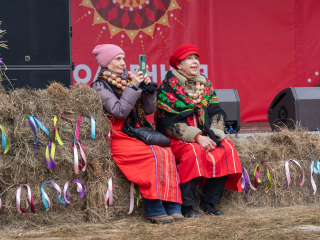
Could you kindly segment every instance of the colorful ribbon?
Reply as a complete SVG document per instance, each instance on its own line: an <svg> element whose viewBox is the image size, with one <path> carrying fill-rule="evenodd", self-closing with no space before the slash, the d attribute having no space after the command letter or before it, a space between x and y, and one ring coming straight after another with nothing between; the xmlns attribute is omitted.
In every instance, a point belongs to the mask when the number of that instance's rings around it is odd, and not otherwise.
<svg viewBox="0 0 320 240"><path fill-rule="evenodd" d="M260 169L259 165L263 163L267 166L267 176L270 183L269 186L264 190L267 194L270 190L271 188L271 178L270 169L266 161L262 161L261 163L257 164L256 168L255 166L254 174L255 178L254 182L254 186L257 190L257 183L261 183L261 180L259 179Z"/></svg>
<svg viewBox="0 0 320 240"><path fill-rule="evenodd" d="M106 139L107 141L110 137L111 135L109 130L108 136L107 134Z"/></svg>
<svg viewBox="0 0 320 240"><path fill-rule="evenodd" d="M134 206L134 184L135 183L131 182L130 191L130 205L128 215L132 213Z"/></svg>
<svg viewBox="0 0 320 240"><path fill-rule="evenodd" d="M79 141L78 143L80 150L81 160L81 165L79 165L78 160L78 152L77 148L76 143L73 143L72 145L72 149L74 156L74 170L76 174L79 174L79 170L84 172L86 169L86 163L85 148L83 144Z"/></svg>
<svg viewBox="0 0 320 240"><path fill-rule="evenodd" d="M245 192L248 196L248 193L249 185L251 189L255 191L256 190L257 190L251 183L248 172L247 171L243 166L242 168L242 173L241 182L241 186L245 191Z"/></svg>
<svg viewBox="0 0 320 240"><path fill-rule="evenodd" d="M69 122L73 129L73 125L71 121L64 116L62 115L54 115L53 118L54 133L54 137L55 141L53 142L49 141L49 144L47 145L45 157L46 161L46 164L50 171L51 173L56 166L54 162L55 155L55 151L56 147L60 153L59 149L56 144L57 141L59 145L63 145L64 144L61 139L58 132L57 127L57 123L58 117L60 117L65 120ZM51 150L50 148L51 146ZM50 151L50 155L49 153Z"/></svg>
<svg viewBox="0 0 320 240"><path fill-rule="evenodd" d="M289 166L289 162L293 162L297 164L300 168L302 172L302 179L300 183L298 184L301 186L303 186L304 182L304 172L302 168L298 162L294 160L290 159L291 160L286 161L285 165L286 175L288 183L286 186L286 188L288 188L290 184L291 180L291 178Z"/></svg>
<svg viewBox="0 0 320 240"><path fill-rule="evenodd" d="M2 201L0 197L0 210L2 206Z"/></svg>
<svg viewBox="0 0 320 240"><path fill-rule="evenodd" d="M72 180L67 181L64 186L64 192L63 190L64 196L64 198L66 202L66 205L70 204L70 203L67 196L67 192L69 185L69 183L74 181L75 182L77 183L77 192L81 192L80 197L80 198L84 198L83 197L85 193L85 188L84 184L80 181L76 179L72 179Z"/></svg>
<svg viewBox="0 0 320 240"><path fill-rule="evenodd" d="M82 117L84 115L80 115L78 118L75 132L74 143L78 143L79 141L80 129ZM90 115L86 115L87 117L91 119L91 138L94 139L96 138L96 134L95 121Z"/></svg>
<svg viewBox="0 0 320 240"><path fill-rule="evenodd" d="M56 166L54 162L55 154L55 148L56 146L54 142L49 141L49 142L46 148L45 158L47 167L48 167L50 172L52 172L52 171ZM49 153L50 151L50 155Z"/></svg>
<svg viewBox="0 0 320 240"><path fill-rule="evenodd" d="M5 155L9 150L9 140L6 135L4 128L0 125L0 127L2 134L2 147L5 151L4 152Z"/></svg>
<svg viewBox="0 0 320 240"><path fill-rule="evenodd" d="M134 189L134 194L136 198L137 198L136 203L137 208L139 208L140 200L142 199L141 194L139 189L137 190L138 189Z"/></svg>
<svg viewBox="0 0 320 240"><path fill-rule="evenodd" d="M112 178L109 178L108 183L108 187L105 197L105 202L104 200L105 207L107 210L108 206L112 206L113 204L113 187Z"/></svg>
<svg viewBox="0 0 320 240"><path fill-rule="evenodd" d="M311 167L311 182L314 192L314 196L317 190L317 188L314 180L312 176L313 171L315 174L319 174L320 177L320 162L315 160L313 162L312 160Z"/></svg>
<svg viewBox="0 0 320 240"><path fill-rule="evenodd" d="M24 214L25 213L26 213L24 209L20 206L21 190L22 186L26 186L28 190L28 200L30 204L32 214L33 213L35 213L34 199L33 198L32 192L29 185L27 184L22 184L19 188L18 186L16 197L16 205L19 212Z"/></svg>
<svg viewBox="0 0 320 240"><path fill-rule="evenodd" d="M59 200L62 204L66 204L66 201L63 201L61 198L61 189L53 180L49 180L51 181L48 181L42 184L41 187L42 200L46 209L46 211L48 211L50 207L51 203L49 198L47 194L45 193L44 188L44 184L49 183L51 183L53 186L57 191L58 198Z"/></svg>
<svg viewBox="0 0 320 240"><path fill-rule="evenodd" d="M32 129L35 136L35 150L33 154L35 154L35 153L37 149L38 137L38 132L36 124L37 125L41 128L39 129L41 129L48 135L49 135L49 131L45 125L34 116L29 116L28 119L29 119L29 123Z"/></svg>
<svg viewBox="0 0 320 240"><path fill-rule="evenodd" d="M80 173L77 171L80 170L84 172L86 169L86 163L85 148L84 146L79 139L81 122L83 114L78 117L76 128L75 131L74 142L72 145L72 149L74 156L74 166L75 172L76 174ZM96 138L96 134L95 121L90 115L86 115L87 117L91 119L91 138L94 139ZM76 144L78 144L80 149L80 153L82 158L82 165L81 167L78 163L78 153L77 149Z"/></svg>
<svg viewBox="0 0 320 240"><path fill-rule="evenodd" d="M69 119L62 115L54 115L53 118L54 134L54 138L56 143L57 141L61 147L64 144L61 139L59 135L58 130L57 124L58 118L59 117L65 120L71 124L71 125L73 129L73 125L72 123Z"/></svg>
<svg viewBox="0 0 320 240"><path fill-rule="evenodd" d="M139 207L139 201L140 191L135 189L134 190L134 194L137 200L136 201L136 205L138 209Z"/></svg>

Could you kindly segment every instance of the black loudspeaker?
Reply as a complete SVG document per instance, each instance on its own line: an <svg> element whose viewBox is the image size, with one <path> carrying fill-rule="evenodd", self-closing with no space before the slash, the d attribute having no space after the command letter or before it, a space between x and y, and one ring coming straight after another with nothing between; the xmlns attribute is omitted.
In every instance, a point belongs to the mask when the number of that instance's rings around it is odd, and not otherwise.
<svg viewBox="0 0 320 240"><path fill-rule="evenodd" d="M219 102L222 108L226 113L228 117L228 119L225 126L225 133L238 133L240 129L240 125L241 121L240 116L240 101L237 90L235 89L215 89L217 95L219 100Z"/></svg>
<svg viewBox="0 0 320 240"><path fill-rule="evenodd" d="M72 72L71 47L71 39L72 31L70 23L70 0L0 0L0 21L2 21L1 27L6 30L6 34L2 38L3 41L7 41L8 49L1 48L1 58L8 68L6 75L11 79L15 87L32 86L39 89L47 79L54 79L59 82L61 82L68 86L72 83L72 74L66 74L66 71ZM60 79L55 79L59 75ZM61 70L61 74L57 73Z"/></svg>
<svg viewBox="0 0 320 240"><path fill-rule="evenodd" d="M295 88L289 88L285 89L278 93L271 103L267 115L272 130L276 130L276 126L286 126L290 129L294 129L297 124L307 128L311 131L316 131L320 129L320 87L299 87Z"/></svg>

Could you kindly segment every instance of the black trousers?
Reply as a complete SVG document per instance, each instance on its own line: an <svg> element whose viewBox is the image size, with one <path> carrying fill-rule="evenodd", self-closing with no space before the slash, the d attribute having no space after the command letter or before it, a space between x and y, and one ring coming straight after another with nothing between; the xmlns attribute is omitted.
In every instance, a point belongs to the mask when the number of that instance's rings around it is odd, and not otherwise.
<svg viewBox="0 0 320 240"><path fill-rule="evenodd" d="M215 178L207 178L203 189L203 194L201 197L201 201L202 201L213 204L220 204L221 199L225 184L226 181L228 177L228 175L226 176ZM196 189L199 178L195 178L185 183L181 184L180 184L183 206L191 206L195 204L196 200Z"/></svg>

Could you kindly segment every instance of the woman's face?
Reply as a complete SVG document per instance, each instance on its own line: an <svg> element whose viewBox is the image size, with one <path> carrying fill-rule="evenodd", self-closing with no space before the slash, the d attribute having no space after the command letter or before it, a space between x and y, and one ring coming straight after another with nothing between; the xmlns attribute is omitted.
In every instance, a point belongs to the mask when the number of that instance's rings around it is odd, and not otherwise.
<svg viewBox="0 0 320 240"><path fill-rule="evenodd" d="M121 75L119 74L123 74L124 69L125 65L125 56L122 54L117 55L108 65L107 68L111 71L115 73Z"/></svg>
<svg viewBox="0 0 320 240"><path fill-rule="evenodd" d="M196 76L199 70L200 63L199 62L198 57L196 54L192 54L185 58L186 59L181 60L177 67L180 73L186 77L189 78Z"/></svg>

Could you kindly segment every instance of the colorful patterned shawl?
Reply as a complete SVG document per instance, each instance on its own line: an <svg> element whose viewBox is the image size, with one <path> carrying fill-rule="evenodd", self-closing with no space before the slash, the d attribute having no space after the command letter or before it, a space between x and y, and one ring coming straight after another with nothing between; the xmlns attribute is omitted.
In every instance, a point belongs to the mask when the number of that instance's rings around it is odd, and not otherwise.
<svg viewBox="0 0 320 240"><path fill-rule="evenodd" d="M216 94L210 81L206 78L206 82L204 85L204 93L200 103L198 104L194 104L191 98L183 86L170 70L168 71L164 80L158 90L158 98L155 116L156 129L164 134L164 129L168 124L185 122L187 124L187 118L193 114L196 116L199 129L201 130L203 135L207 135L219 145L219 141L212 130L210 130L211 121L210 120L212 115L219 114L219 118L222 117L226 120L226 114L221 108Z"/></svg>

